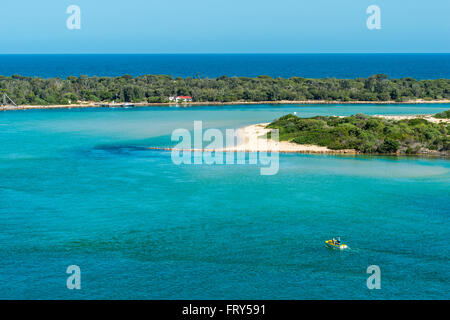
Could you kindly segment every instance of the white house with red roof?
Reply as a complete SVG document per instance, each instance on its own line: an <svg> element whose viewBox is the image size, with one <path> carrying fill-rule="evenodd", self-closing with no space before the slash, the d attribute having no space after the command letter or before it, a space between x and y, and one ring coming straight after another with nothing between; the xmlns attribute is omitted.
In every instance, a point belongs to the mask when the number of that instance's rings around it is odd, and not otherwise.
<svg viewBox="0 0 450 320"><path fill-rule="evenodd" d="M170 98L169 96L169 101L173 101L178 102L182 101L183 102L192 102L192 97L190 96L171 96Z"/></svg>

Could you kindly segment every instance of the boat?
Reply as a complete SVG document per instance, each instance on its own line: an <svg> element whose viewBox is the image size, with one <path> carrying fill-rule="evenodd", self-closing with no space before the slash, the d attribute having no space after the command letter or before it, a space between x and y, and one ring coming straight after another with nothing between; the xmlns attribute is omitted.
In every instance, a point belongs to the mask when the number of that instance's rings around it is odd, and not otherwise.
<svg viewBox="0 0 450 320"><path fill-rule="evenodd" d="M341 243L339 236L337 241L334 239L326 240L325 243L328 248L337 249L341 250L348 249L348 246L345 244Z"/></svg>

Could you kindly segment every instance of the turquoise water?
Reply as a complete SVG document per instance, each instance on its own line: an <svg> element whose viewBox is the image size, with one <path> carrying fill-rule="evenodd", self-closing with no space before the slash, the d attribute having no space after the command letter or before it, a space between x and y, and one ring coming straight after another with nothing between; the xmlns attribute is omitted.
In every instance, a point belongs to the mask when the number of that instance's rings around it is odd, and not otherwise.
<svg viewBox="0 0 450 320"><path fill-rule="evenodd" d="M280 170L276 176L261 176L258 165L173 165L169 152L149 151L141 147L152 145L170 145L170 133L177 128L192 128L193 120L204 120L204 127L231 128L270 120L296 110L299 116L365 114L408 114L433 113L450 109L450 105L370 106L243 106L179 108L89 109L1 112L0 120L0 299L35 299L300 299L449 299L449 269L450 161L438 158L411 158L280 154ZM70 265L79 265L82 273L82 290L66 289L66 268ZM381 269L381 290L368 290L366 285L368 265L379 265ZM323 240L340 234L351 249L342 253L324 248Z"/></svg>

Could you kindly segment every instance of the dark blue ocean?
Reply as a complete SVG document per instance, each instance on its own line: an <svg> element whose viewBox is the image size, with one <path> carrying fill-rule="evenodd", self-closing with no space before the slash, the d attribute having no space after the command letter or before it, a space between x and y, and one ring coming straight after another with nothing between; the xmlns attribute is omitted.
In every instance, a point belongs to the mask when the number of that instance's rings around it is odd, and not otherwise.
<svg viewBox="0 0 450 320"><path fill-rule="evenodd" d="M450 54L178 54L106 55L0 55L0 75L10 76L16 74L27 76L49 78L85 75L94 76L117 76L128 74L135 76L147 74L166 74L176 76L189 77L198 75L202 77L235 76L241 76L254 77L260 75L268 75L274 77L291 77L295 76L311 78L320 78L327 77L346 78L365 77L379 73L384 73L393 78L412 77L418 79L450 78Z"/></svg>

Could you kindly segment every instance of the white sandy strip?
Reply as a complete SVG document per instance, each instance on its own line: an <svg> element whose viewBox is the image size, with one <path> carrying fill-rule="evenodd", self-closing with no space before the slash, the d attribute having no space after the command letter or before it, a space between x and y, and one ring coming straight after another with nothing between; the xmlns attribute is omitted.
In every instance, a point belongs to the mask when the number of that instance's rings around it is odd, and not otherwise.
<svg viewBox="0 0 450 320"><path fill-rule="evenodd" d="M336 151L324 147L312 145L302 145L286 141L277 142L271 139L267 139L267 133L272 130L265 127L270 123L264 123L262 124L258 124L252 125L239 129L238 134L238 145L234 147L225 148L221 151L230 152L230 151L239 152L272 152L295 153L335 153ZM340 151L341 154L344 151Z"/></svg>
<svg viewBox="0 0 450 320"><path fill-rule="evenodd" d="M167 148L151 147L148 149L188 151L219 152L270 152L293 153L322 153L345 154L355 154L359 152L353 149L333 150L325 147L314 145L304 145L286 141L277 142L267 138L267 133L272 130L266 128L269 123L262 123L245 127L238 130L238 142L237 146L214 149L204 148L206 149L187 149ZM433 115L377 115L373 116L392 120L398 120L420 118L427 120L434 123L449 123L450 119L438 119L433 117Z"/></svg>
<svg viewBox="0 0 450 320"><path fill-rule="evenodd" d="M357 151L352 149L338 150L332 150L325 147L314 145L303 145L286 141L277 142L271 139L267 139L267 133L272 130L265 127L270 123L263 123L248 126L238 130L238 141L237 146L213 149L209 148L201 149L186 149L172 148L150 147L147 149L175 151L191 151L214 152L269 152L292 153L322 153L345 154L353 154L358 153Z"/></svg>
<svg viewBox="0 0 450 320"><path fill-rule="evenodd" d="M436 118L435 119L433 115L374 115L374 117L377 117L386 119L399 121L400 120L406 120L415 119L417 118L424 119L430 122L439 124L440 123L450 123L450 119L440 119Z"/></svg>
<svg viewBox="0 0 450 320"><path fill-rule="evenodd" d="M247 126L238 130L238 141L237 146L213 149L209 148L201 149L189 149L167 148L150 147L149 149L179 151L191 151L214 152L269 152L292 153L316 153L353 154L358 153L357 151L352 149L338 150L332 150L325 147L314 145L303 145L286 141L277 142L271 139L267 139L267 133L272 130L265 127L270 123L264 123Z"/></svg>
<svg viewBox="0 0 450 320"><path fill-rule="evenodd" d="M267 140L266 135L271 130L266 128L269 123L250 125L239 130L239 137L242 142L233 148L224 148L224 151L246 151L250 152L255 151L277 151L287 153L358 153L357 151L352 149L336 150L332 150L324 147L313 145L303 145L286 141L276 142L272 140ZM392 120L399 120L421 118L434 123L450 123L450 119L440 119L436 118L432 115L376 115L374 116Z"/></svg>
<svg viewBox="0 0 450 320"><path fill-rule="evenodd" d="M314 145L303 145L286 141L276 142L272 140L266 140L267 134L271 129L266 128L269 123L264 123L247 126L239 130L239 139L240 143L235 147L229 148L225 148L219 151L238 151L255 152L276 151L286 153L358 153L357 151L352 149L338 150L332 150L325 147ZM450 123L450 119L442 119L434 118L433 115L376 115L374 116L392 120L399 120L421 118L434 123Z"/></svg>

